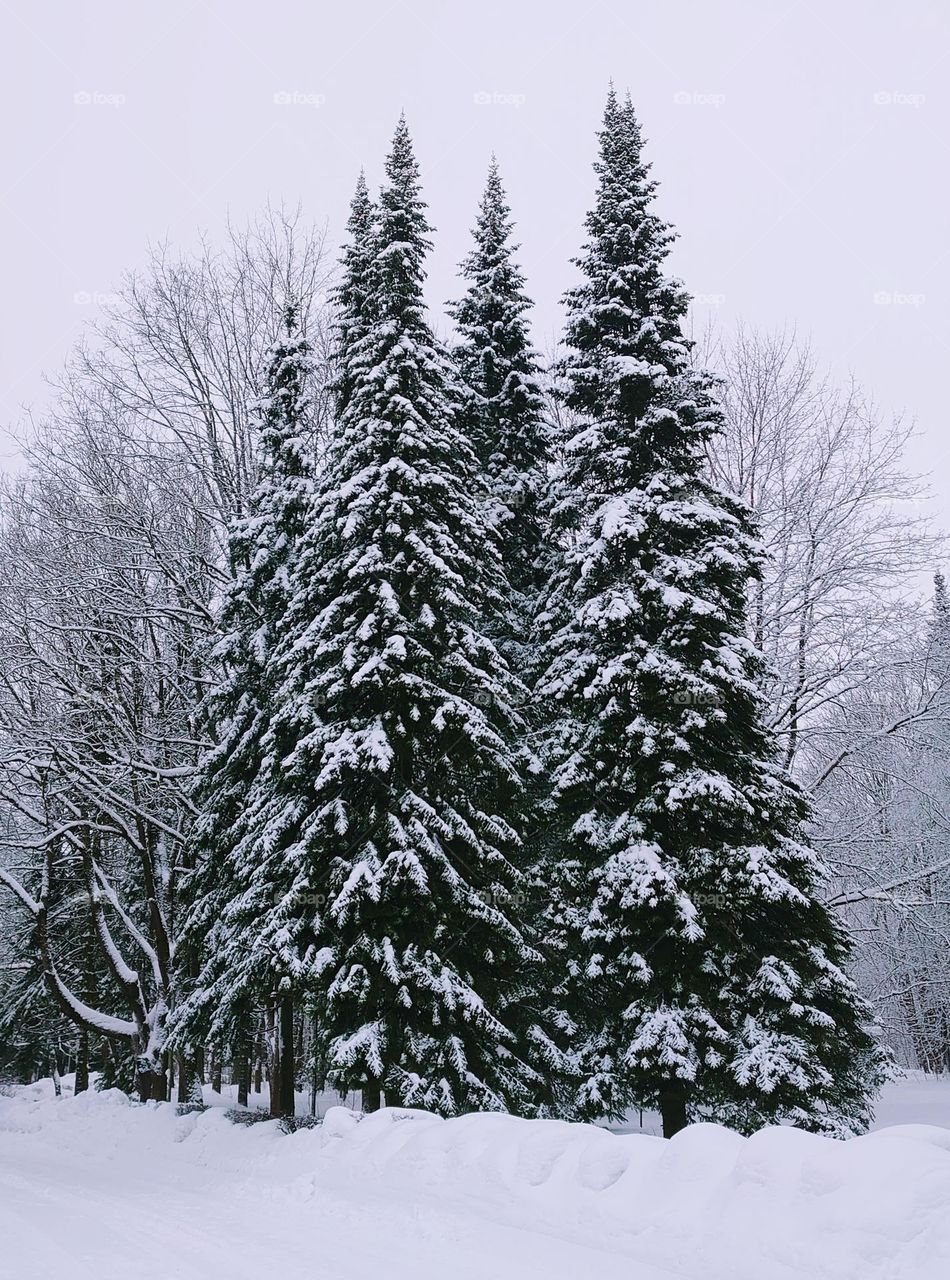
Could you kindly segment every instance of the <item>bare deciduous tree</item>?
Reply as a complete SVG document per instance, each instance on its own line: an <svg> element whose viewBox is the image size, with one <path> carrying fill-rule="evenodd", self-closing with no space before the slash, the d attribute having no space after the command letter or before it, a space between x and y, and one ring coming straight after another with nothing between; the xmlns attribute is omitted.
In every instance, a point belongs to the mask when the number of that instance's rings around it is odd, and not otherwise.
<svg viewBox="0 0 950 1280"><path fill-rule="evenodd" d="M225 251L174 259L167 249L157 250L144 277L129 280L109 321L82 346L62 381L55 409L24 443L28 470L6 490L0 534L0 805L6 818L0 857L0 879L27 918L47 987L60 1010L85 1033L114 1040L134 1053L141 1096L164 1097L167 1083L164 1025L174 995L179 882L189 863L190 781L205 735L202 696L214 672L213 633L218 597L228 573L223 533L254 479L254 403L261 392L265 356L290 296L295 299L318 352L326 352L320 294L326 280L321 237L304 232L297 217L271 213L246 232L233 232ZM318 363L311 398L313 447L319 447L327 404L326 360ZM99 1000L82 993L74 940L90 934Z"/></svg>

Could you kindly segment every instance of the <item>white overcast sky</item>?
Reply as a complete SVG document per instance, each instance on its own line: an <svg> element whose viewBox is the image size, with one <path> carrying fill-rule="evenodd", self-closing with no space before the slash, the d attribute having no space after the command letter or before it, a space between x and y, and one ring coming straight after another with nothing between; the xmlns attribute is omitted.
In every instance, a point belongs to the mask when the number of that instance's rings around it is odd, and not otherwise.
<svg viewBox="0 0 950 1280"><path fill-rule="evenodd" d="M938 517L950 526L950 459L945 408L950 342L948 176L950 157L950 4L945 0L718 0L645 3L641 0L396 0L267 0L58 0L19 2L0 7L0 91L4 119L0 209L4 328L0 351L0 425L13 426L26 405L43 408L43 372L55 372L95 307L82 299L110 293L123 271L141 264L147 243L167 237L187 248L200 226L219 237L226 217L242 222L269 200L297 203L337 240L360 165L375 183L398 113L405 108L419 158L437 242L429 279L432 308L456 294L455 265L463 252L490 153L497 152L514 210L542 346L554 335L591 194L594 139L608 79L633 93L660 186L660 209L679 229L672 267L699 299L694 319L796 326L842 377L850 370L886 409L915 416L920 432L912 462L932 474Z"/></svg>

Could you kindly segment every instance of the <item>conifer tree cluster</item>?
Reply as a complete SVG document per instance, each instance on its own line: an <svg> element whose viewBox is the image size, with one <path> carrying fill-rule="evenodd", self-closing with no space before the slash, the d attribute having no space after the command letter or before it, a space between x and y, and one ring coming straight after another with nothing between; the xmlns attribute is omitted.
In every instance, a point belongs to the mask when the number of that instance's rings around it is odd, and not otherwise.
<svg viewBox="0 0 950 1280"><path fill-rule="evenodd" d="M659 217L634 109L610 91L600 137L598 185L555 383L574 424L557 464L502 178L493 159L462 272L467 291L450 307L458 338L443 347L427 319L423 292L430 231L408 128L399 121L378 200L359 177L336 298L335 426L318 467L303 432L306 344L289 301L285 339L274 351L260 417L261 481L231 540L234 581L222 612L219 658L226 675L207 707L213 742L201 769L187 942L193 961L174 1020L176 1038L237 1040L252 1008L268 1007L275 1027L275 1059L293 1060L293 1021L305 1013L325 1080L372 1108L384 1101L452 1114L478 1109L616 1117L634 1106L658 1108L667 1134L703 1116L748 1129L779 1119L837 1132L861 1127L885 1064L866 1027L870 1019L845 973L849 941L819 899L823 867L806 842L807 803L779 766L763 712L761 659L748 638L745 602L761 556L749 512L709 482L703 456L721 421L712 381L694 369L683 326L688 296L664 271L673 232ZM529 732L543 742L541 764L524 748Z"/></svg>

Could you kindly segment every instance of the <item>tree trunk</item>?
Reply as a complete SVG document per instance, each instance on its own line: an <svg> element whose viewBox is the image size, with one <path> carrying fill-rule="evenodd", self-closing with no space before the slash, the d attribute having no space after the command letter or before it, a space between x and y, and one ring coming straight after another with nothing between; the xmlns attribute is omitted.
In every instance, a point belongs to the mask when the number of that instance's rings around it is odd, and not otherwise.
<svg viewBox="0 0 950 1280"><path fill-rule="evenodd" d="M211 1086L213 1091L220 1095L222 1091L222 1062L223 1054L220 1046L215 1046L212 1052L211 1079Z"/></svg>
<svg viewBox="0 0 950 1280"><path fill-rule="evenodd" d="M269 1109L270 1115L277 1117L281 1116L280 1101L280 1068L279 1037L277 1028L275 1024L275 1014L272 1006L268 1006L265 1015L265 1040L267 1059L267 1070L270 1102Z"/></svg>
<svg viewBox="0 0 950 1280"><path fill-rule="evenodd" d="M248 1107L251 1064L251 1047L248 1029L243 1019L239 1023L235 1039L232 1072L233 1082L237 1082L238 1090L238 1106Z"/></svg>
<svg viewBox="0 0 950 1280"><path fill-rule="evenodd" d="M137 1068L136 1073L136 1081L135 1086L140 1102L148 1102L151 1098L152 1078L152 1073Z"/></svg>
<svg viewBox="0 0 950 1280"><path fill-rule="evenodd" d="M293 996L285 995L281 1000L279 1008L280 1030L280 1053L279 1057L280 1099L281 1115L292 1117L295 1113L295 1053Z"/></svg>
<svg viewBox="0 0 950 1280"><path fill-rule="evenodd" d="M318 1034L318 1022L316 1016L310 1018L308 1040L310 1057L312 1062L312 1087L315 1102L317 1096L326 1089L326 1054Z"/></svg>
<svg viewBox="0 0 950 1280"><path fill-rule="evenodd" d="M139 1067L136 1073L136 1090L142 1103L152 1100L159 1101L167 1101L167 1079L164 1070L152 1070L145 1067Z"/></svg>
<svg viewBox="0 0 950 1280"><path fill-rule="evenodd" d="M364 1113L374 1112L380 1109L382 1101L382 1097L380 1085L378 1081L374 1081L363 1086L361 1091L362 1109Z"/></svg>
<svg viewBox="0 0 950 1280"><path fill-rule="evenodd" d="M179 1053L178 1058L178 1078L177 1101L181 1104L186 1104L191 1100L189 1095L191 1070L191 1065L184 1054Z"/></svg>
<svg viewBox="0 0 950 1280"><path fill-rule="evenodd" d="M80 1028L79 1041L76 1060L74 1093L77 1095L89 1089L89 1035L86 1028Z"/></svg>
<svg viewBox="0 0 950 1280"><path fill-rule="evenodd" d="M668 1139L687 1126L688 1122L685 1090L680 1082L668 1082L661 1092L660 1097L660 1105L662 1120L663 1136Z"/></svg>

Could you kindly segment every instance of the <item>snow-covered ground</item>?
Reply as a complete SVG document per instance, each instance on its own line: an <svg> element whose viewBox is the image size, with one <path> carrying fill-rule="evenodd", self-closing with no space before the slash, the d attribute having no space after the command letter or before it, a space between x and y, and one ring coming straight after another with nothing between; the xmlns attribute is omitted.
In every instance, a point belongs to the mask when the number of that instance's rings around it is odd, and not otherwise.
<svg viewBox="0 0 950 1280"><path fill-rule="evenodd" d="M285 1135L272 1122L241 1128L228 1122L221 1107L179 1118L171 1105L135 1106L117 1091L54 1099L48 1081L0 1099L0 1277L12 1280L240 1280L272 1275L287 1280L588 1280L685 1280L944 1280L950 1273L950 1130L933 1126L950 1122L950 1082L910 1079L887 1090L878 1121L895 1126L849 1142L836 1142L790 1129L771 1129L746 1140L716 1126L694 1125L671 1142L640 1133L614 1134L595 1127L480 1115L447 1122L418 1112L386 1110L361 1121L344 1108L331 1109L321 1127Z"/></svg>

